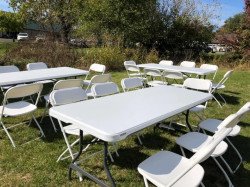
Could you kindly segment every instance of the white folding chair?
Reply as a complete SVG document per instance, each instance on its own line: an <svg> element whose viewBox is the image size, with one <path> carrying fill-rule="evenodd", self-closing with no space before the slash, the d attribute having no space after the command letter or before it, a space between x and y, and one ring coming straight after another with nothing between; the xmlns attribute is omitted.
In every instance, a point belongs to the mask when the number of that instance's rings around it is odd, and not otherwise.
<svg viewBox="0 0 250 187"><path fill-rule="evenodd" d="M85 92L82 88L76 87L71 87L73 88L68 88L56 90L55 90L51 92L49 100L52 106L58 106L73 103L83 101L87 99L87 96ZM79 142L79 137L77 140L70 144L69 142L66 134L75 135L75 136L79 136L80 132L76 125L72 124L64 126L63 126L61 121L59 119L58 122L61 129L63 136L67 146L67 149L58 157L57 162L61 160L63 160L69 157L71 157L73 160L76 153L73 153L72 147L77 143ZM68 151L70 154L70 156L63 157ZM89 135L84 132L84 136ZM84 149L86 150L88 147L88 146Z"/></svg>
<svg viewBox="0 0 250 187"><path fill-rule="evenodd" d="M176 140L176 142L180 147L183 155L185 156L184 148L190 151L195 153L201 149L209 143L213 138L214 137L218 136L222 136L221 133L224 129L226 129L230 128L231 130L227 133L223 135L223 139L222 140L226 138L235 126L240 120L242 115L232 114L231 115L227 117L224 121L221 122L221 129L215 133L213 137L202 133L196 132L190 132L184 135L183 135ZM231 169L226 161L222 156L227 150L228 146L226 142L223 141L219 144L218 144L216 148L211 155L211 156L217 165L223 173L230 186L233 186L232 182L223 168L217 160L216 157L220 157L221 159L225 164L231 173Z"/></svg>
<svg viewBox="0 0 250 187"><path fill-rule="evenodd" d="M28 63L26 66L27 70L29 71L36 70L44 69L48 69L48 66L43 62L36 62L32 63ZM56 80L44 80L42 81L37 81L37 82L45 84L52 83Z"/></svg>
<svg viewBox="0 0 250 187"><path fill-rule="evenodd" d="M221 127L222 120L214 119L206 119L199 124L199 128L206 134L207 130L209 132L216 133ZM238 169L242 163L243 160L241 155L235 146L230 140L229 137L233 137L237 136L240 132L241 128L239 125L235 125L233 129L228 135L225 139L233 149L236 153L239 158L240 161L236 168L233 171L231 168L231 172L235 173ZM246 113L248 113L250 110L250 102L247 102L244 106L240 108L240 110L235 114L243 117L239 118L242 119Z"/></svg>
<svg viewBox="0 0 250 187"><path fill-rule="evenodd" d="M164 85L168 84L164 81L162 74L163 73L159 70L155 69L144 68L144 73L147 79L147 85L152 86L157 86ZM151 79L153 80L148 80Z"/></svg>
<svg viewBox="0 0 250 187"><path fill-rule="evenodd" d="M184 81L183 86L185 88L190 89L198 91L206 92L211 93L212 87L212 82L209 80L194 78L188 78ZM194 113L202 120L205 118L197 114L200 112L204 112L205 108L206 109L208 101L204 103L206 104L201 104L194 107L190 109L191 110L189 111Z"/></svg>
<svg viewBox="0 0 250 187"><path fill-rule="evenodd" d="M173 71L163 71L162 75L164 79L165 78L166 79L165 82L168 82L170 85L178 87L182 87L183 85L178 83L178 81L181 81L179 80L183 81L184 79L184 77L182 73L181 72ZM172 80L176 83L171 83L170 79L171 80Z"/></svg>
<svg viewBox="0 0 250 187"><path fill-rule="evenodd" d="M96 75L91 78L88 85L85 90L86 90L87 95L89 98L93 98L94 97L92 92L91 91L91 86L95 84L102 83L112 82L111 81L111 74L104 74L100 75Z"/></svg>
<svg viewBox="0 0 250 187"><path fill-rule="evenodd" d="M135 78L125 78L121 80L121 85L123 89L124 93L125 92L136 89L141 89L145 86L143 86L143 82L141 78L137 77L133 77ZM139 135L137 133L137 136L138 140L141 145L143 144L141 140Z"/></svg>
<svg viewBox="0 0 250 187"><path fill-rule="evenodd" d="M207 159L212 154L223 139L231 130L232 128L229 127L221 129L220 135L214 135L207 144L202 147L189 159L169 151L161 151L150 157L141 163L138 167L139 173L143 176L144 180L145 186L148 187L148 181L152 182L154 185L163 187L164 186L200 186L198 185L204 186L202 181L204 174L204 169L199 164Z"/></svg>
<svg viewBox="0 0 250 187"><path fill-rule="evenodd" d="M226 100L224 98L217 90L224 89L225 87L225 83L229 78L232 75L233 71L234 70L230 70L226 72L223 77L219 82L220 83L213 83L212 86L212 90L211 94L212 92L214 96L215 94L216 92L224 102L226 105ZM218 100L216 98L216 100L220 107L222 107L222 106Z"/></svg>
<svg viewBox="0 0 250 187"><path fill-rule="evenodd" d="M140 72L140 68L136 65L135 61L131 60L127 61L124 61L124 65L128 75L128 77L143 77L143 73Z"/></svg>
<svg viewBox="0 0 250 187"><path fill-rule="evenodd" d="M199 67L202 69L214 70L215 72L213 75L213 77L212 79L213 81L216 75L218 70L218 66L217 65L207 64L203 64Z"/></svg>
<svg viewBox="0 0 250 187"><path fill-rule="evenodd" d="M91 87L91 91L93 94L94 98L96 98L110 95L119 93L119 89L117 85L118 84L116 84L112 82L108 82L106 83L99 83L95 84Z"/></svg>
<svg viewBox="0 0 250 187"><path fill-rule="evenodd" d="M0 74L5 73L18 72L21 70L17 69L19 68L13 65L9 65L11 66L0 66ZM13 86L1 86L1 90L3 93L8 89Z"/></svg>
<svg viewBox="0 0 250 187"><path fill-rule="evenodd" d="M140 89L144 87L143 82L144 81L140 78L138 77L134 77L132 78L125 78L121 80L121 85L123 89L124 92L134 89Z"/></svg>
<svg viewBox="0 0 250 187"><path fill-rule="evenodd" d="M192 61L184 61L180 63L180 66L185 67L189 67L194 68L196 65L196 63Z"/></svg>
<svg viewBox="0 0 250 187"><path fill-rule="evenodd" d="M68 79L64 80L61 80L57 81L54 85L53 90L65 89L66 88L71 88L75 87L82 88L83 84L82 79ZM48 110L50 103L50 94L48 94L43 97L46 103L44 112L42 117L40 123L42 122L46 114L46 113ZM55 132L57 131L57 130L54 123L53 119L49 116Z"/></svg>
<svg viewBox="0 0 250 187"><path fill-rule="evenodd" d="M105 73L106 69L106 66L101 64L100 64L95 63L91 65L89 69L89 72L85 78L84 82L83 83L84 85L89 86L91 81L91 79L88 80L89 76L94 73L94 74L98 73L96 74L101 74L101 75Z"/></svg>
<svg viewBox="0 0 250 187"><path fill-rule="evenodd" d="M159 64L168 66L172 66L173 65L173 61L167 60L161 60L159 63Z"/></svg>
<svg viewBox="0 0 250 187"><path fill-rule="evenodd" d="M29 123L30 124L32 119L34 120L41 133L42 136L45 137L44 133L42 129L34 116L34 113L37 109L37 105L43 86L41 83L33 83L35 84L18 85L11 88L7 90L4 96L3 104L0 108L0 122L3 128L11 142L14 148L16 145L13 140L8 130L19 125L23 124L24 123L17 124L6 128L3 121L3 118L8 117L14 117L26 115L28 114L32 116L32 118ZM30 103L26 101L17 101L13 102L8 99L13 99L22 98L28 96L34 95L37 94L37 96L35 104Z"/></svg>

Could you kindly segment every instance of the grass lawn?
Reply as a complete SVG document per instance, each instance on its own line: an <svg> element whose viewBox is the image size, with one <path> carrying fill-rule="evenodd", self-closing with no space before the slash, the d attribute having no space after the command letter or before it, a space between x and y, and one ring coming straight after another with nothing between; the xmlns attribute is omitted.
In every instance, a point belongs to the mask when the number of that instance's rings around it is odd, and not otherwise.
<svg viewBox="0 0 250 187"><path fill-rule="evenodd" d="M70 159L58 162L56 160L66 146L61 133L54 133L53 128L47 116L41 125L45 132L46 138L36 140L24 145L19 146L15 149L12 147L9 140L4 132L0 130L0 182L1 186L54 186L58 185L69 186L76 186L80 185L87 186L98 186L86 178L80 183L75 173L73 181L69 181L67 177L67 172ZM158 130L154 133L153 127L145 129L142 133L143 146L139 145L136 136L132 136L125 140L119 143L119 147L118 151L121 157L117 157L113 154L115 162L110 164L110 170L118 186L143 186L143 180L141 176L137 171L138 164L161 149L168 150L181 154L179 147L175 143L176 138L181 135L181 133ZM221 109L215 101L209 102L208 107L205 113L207 118L217 118L222 119L237 110L250 99L250 71L235 71L232 77L228 80L226 89L221 92L228 103ZM235 186L250 186L250 115L249 115L239 124L242 128L240 135L231 139L239 149L244 159L244 163L235 175L229 175L232 181ZM205 176L203 181L206 186L227 186L227 183L223 175L211 159L209 159L202 164L205 170ZM81 161L81 165L87 170L101 179L107 181L105 173L102 166L102 153L100 153L90 159ZM27 139L38 136L38 130L33 124L30 126L25 125L14 128L11 133L17 144L23 142ZM230 148L224 156L234 166L238 160L235 153ZM120 85L120 80L126 76L126 72L111 72L113 81ZM101 150L102 146L98 145L93 145L82 157L98 150ZM35 113L39 120L43 110L44 102L39 102L39 110ZM6 123L15 123L29 118L5 119ZM217 75L217 81L221 79L226 70L221 70ZM197 118L192 115L191 120L192 124L197 124ZM74 138L69 137L72 141Z"/></svg>

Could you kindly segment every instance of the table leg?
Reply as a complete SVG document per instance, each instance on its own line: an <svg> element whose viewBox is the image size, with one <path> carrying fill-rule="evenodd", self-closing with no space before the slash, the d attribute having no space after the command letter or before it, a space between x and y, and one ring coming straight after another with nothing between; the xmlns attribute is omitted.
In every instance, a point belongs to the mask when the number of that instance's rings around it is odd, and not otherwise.
<svg viewBox="0 0 250 187"><path fill-rule="evenodd" d="M70 181L72 177L72 170L74 170L78 172L80 174L87 177L98 184L103 187L107 187L109 186L102 181L96 177L90 174L82 169L75 163L78 159L82 153L83 149L83 132L84 131L80 130L79 151L77 155L73 160L70 165L69 167L68 176ZM114 187L116 186L113 178L112 177L108 167L108 162L107 164L108 158L108 143L106 142L104 142L104 169L110 182L111 182L112 187Z"/></svg>
<svg viewBox="0 0 250 187"><path fill-rule="evenodd" d="M192 132L193 130L189 122L189 115L190 111L188 109L185 115L186 117L186 124L190 131Z"/></svg>

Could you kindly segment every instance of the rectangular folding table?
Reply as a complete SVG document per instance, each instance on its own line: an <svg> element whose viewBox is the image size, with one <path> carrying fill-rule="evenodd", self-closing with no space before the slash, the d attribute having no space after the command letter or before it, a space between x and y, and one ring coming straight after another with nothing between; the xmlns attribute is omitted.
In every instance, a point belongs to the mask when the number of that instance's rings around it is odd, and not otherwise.
<svg viewBox="0 0 250 187"><path fill-rule="evenodd" d="M40 70L22 71L18 72L2 73L0 75L0 86L6 86L20 84L25 83L29 83L39 81L54 79L70 77L79 76L88 74L88 71L74 68L66 67L56 67L58 68L39 69Z"/></svg>
<svg viewBox="0 0 250 187"><path fill-rule="evenodd" d="M161 64L149 63L147 64L138 64L137 66L141 68L157 69L159 70L176 71L189 74L195 74L199 76L205 76L209 74L215 73L215 70L206 69L196 68L189 67L177 66L169 66Z"/></svg>
<svg viewBox="0 0 250 187"><path fill-rule="evenodd" d="M83 136L82 138L83 131L90 134L104 142L104 168L112 185L115 186L115 183L107 166L107 143L123 140L130 135L159 122L182 112L187 111L186 118L187 125L191 128L188 122L189 109L199 104L203 103L212 98L211 94L179 88L171 86L160 86L122 93L95 99L60 106L52 107L49 112L50 116L66 123L72 123L78 126L80 130L80 149L79 153L75 158L70 165L69 174L69 178L73 169L86 176L97 183L102 186L107 186L105 183L94 176L88 173L75 164L76 161L79 157L82 151L83 145Z"/></svg>

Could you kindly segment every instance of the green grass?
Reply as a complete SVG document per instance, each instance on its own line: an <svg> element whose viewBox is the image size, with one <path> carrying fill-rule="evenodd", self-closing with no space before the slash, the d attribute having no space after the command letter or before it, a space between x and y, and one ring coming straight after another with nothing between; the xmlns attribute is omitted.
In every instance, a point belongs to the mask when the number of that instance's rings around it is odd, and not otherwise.
<svg viewBox="0 0 250 187"><path fill-rule="evenodd" d="M36 140L24 145L19 146L15 149L12 147L9 140L4 132L0 130L0 186L76 186L80 185L87 186L91 186L96 185L91 181L85 178L81 183L75 174L73 180L69 181L67 177L67 170L70 163L70 159L58 162L56 161L66 145L60 132L54 133L53 128L47 116L41 125L45 132L46 138ZM138 164L161 149L168 150L181 154L179 149L175 142L176 138L182 134L179 133L157 130L155 134L152 127L143 131L142 140L144 145L140 146L135 135L119 143L119 151L120 157L117 157L113 154L115 162L110 164L110 170L118 186L143 186L143 179L137 171ZM221 110L215 101L210 102L206 111L207 118L216 118L223 119L228 115L238 110L245 102L249 101L250 95L250 71L236 71L228 81L226 89L222 92L228 103ZM239 149L245 161L243 165L235 175L229 175L235 186L249 186L250 182L250 151L250 114L239 124L242 128L240 135L236 137L232 140ZM228 186L223 176L214 163L210 159L201 164L205 169L205 176L203 181L206 186ZM101 179L107 181L105 173L102 166L103 158L101 153L88 160L84 160L81 164L86 170L97 176ZM30 138L37 137L39 133L37 128L33 124L30 126L24 125L14 128L11 133L15 141L19 144ZM113 81L120 85L120 80L126 76L126 72L111 72ZM230 148L225 155L231 164L235 164L237 158ZM6 123L16 123L28 119L28 117L10 118L5 120ZM93 145L82 157L103 148L99 145ZM39 120L43 110L44 102L39 103L39 110L35 113ZM226 70L221 70L217 76L217 81L221 78ZM191 119L192 124L197 124L197 119L192 114ZM70 137L71 140L75 139Z"/></svg>

